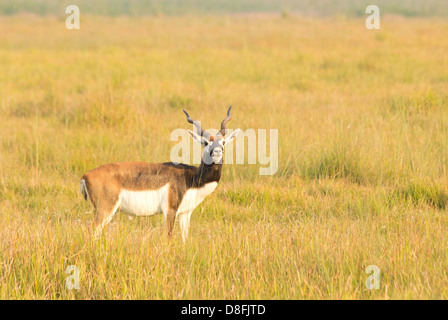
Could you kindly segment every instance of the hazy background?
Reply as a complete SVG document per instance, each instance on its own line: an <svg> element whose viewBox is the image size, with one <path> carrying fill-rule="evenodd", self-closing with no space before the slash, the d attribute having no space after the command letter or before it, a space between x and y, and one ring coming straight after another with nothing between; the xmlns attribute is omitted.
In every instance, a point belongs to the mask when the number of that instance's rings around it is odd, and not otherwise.
<svg viewBox="0 0 448 320"><path fill-rule="evenodd" d="M420 16L441 16L446 17L448 13L448 1L441 0L312 0L295 1L291 0L189 0L184 1L180 0L76 0L0 0L0 13L7 15L23 12L27 12L42 15L64 15L66 6L75 4L82 8L82 13L105 15L141 15L154 14L177 15L181 14L222 13L269 12L298 13L309 16L345 15L350 16L364 16L366 7L371 4L375 4L381 8L382 14L397 14L409 17Z"/></svg>

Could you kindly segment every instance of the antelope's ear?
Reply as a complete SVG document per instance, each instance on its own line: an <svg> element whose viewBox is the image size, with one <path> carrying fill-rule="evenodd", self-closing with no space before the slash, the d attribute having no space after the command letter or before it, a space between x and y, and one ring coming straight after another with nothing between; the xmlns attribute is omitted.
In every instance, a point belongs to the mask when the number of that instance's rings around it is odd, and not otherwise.
<svg viewBox="0 0 448 320"><path fill-rule="evenodd" d="M225 136L225 143L227 144L233 141L238 135L241 131L241 129L237 129L230 134L231 135Z"/></svg>
<svg viewBox="0 0 448 320"><path fill-rule="evenodd" d="M196 142L200 144L205 147L206 146L210 143L209 142L205 137L201 136L194 132L190 130L187 130L187 131L193 139Z"/></svg>

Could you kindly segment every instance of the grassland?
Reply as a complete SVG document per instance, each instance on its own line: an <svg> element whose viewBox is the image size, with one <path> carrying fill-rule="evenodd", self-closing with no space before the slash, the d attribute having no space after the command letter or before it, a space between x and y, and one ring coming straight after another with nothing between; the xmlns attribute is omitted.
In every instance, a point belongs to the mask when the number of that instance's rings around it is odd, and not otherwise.
<svg viewBox="0 0 448 320"><path fill-rule="evenodd" d="M385 16L379 31L366 30L363 19L330 18L322 19L274 15L242 15L112 18L83 15L79 31L66 31L64 19L23 14L0 18L0 298L7 299L340 299L399 299L448 298L448 214L448 21ZM174 143L168 140L171 131L180 127L189 128L180 107L184 107L210 127L217 127L229 103L234 105L232 128L279 128L279 170L275 176L258 176L259 165L225 165L219 188L193 213L189 242L183 247L177 225L172 242L166 239L161 216L130 220L118 214L97 243L91 242L87 228L93 217L91 207L78 193L80 176L86 171L107 162L138 160L153 162L167 162ZM366 290L366 266L377 265L381 271L381 289ZM67 290L65 268L75 264L80 270L81 289Z"/></svg>

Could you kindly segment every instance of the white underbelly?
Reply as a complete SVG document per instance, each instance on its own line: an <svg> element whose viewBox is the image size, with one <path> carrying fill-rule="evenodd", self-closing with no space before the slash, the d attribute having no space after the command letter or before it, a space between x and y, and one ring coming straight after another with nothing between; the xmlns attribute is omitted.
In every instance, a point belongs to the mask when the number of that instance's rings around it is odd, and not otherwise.
<svg viewBox="0 0 448 320"><path fill-rule="evenodd" d="M168 203L168 196L169 184L168 184L156 190L142 191L122 190L120 197L121 199L120 210L126 213L133 215L142 216L146 216L153 215L157 213L162 213L167 211Z"/></svg>
<svg viewBox="0 0 448 320"><path fill-rule="evenodd" d="M140 191L126 190L124 189L120 194L120 205L119 209L123 212L128 214L140 216L148 216L160 213L166 213L168 209L168 203L169 183L164 186L155 190ZM190 189L186 192L176 213L176 215L184 213L190 213L210 194L215 190L218 184L217 182L211 182L198 189Z"/></svg>

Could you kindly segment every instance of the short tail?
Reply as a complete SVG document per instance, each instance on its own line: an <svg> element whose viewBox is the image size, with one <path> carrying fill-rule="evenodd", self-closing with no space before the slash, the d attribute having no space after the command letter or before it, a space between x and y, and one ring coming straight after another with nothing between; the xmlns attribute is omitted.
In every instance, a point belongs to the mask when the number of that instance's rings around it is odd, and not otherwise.
<svg viewBox="0 0 448 320"><path fill-rule="evenodd" d="M86 201L88 198L88 192L86 187L85 180L83 179L81 179L80 191Z"/></svg>

